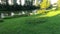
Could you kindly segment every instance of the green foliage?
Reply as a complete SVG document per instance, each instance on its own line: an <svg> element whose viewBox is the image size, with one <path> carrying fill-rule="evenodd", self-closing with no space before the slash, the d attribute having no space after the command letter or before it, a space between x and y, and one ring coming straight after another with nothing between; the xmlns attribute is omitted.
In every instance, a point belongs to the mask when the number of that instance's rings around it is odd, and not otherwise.
<svg viewBox="0 0 60 34"><path fill-rule="evenodd" d="M0 5L0 11L20 11L24 10L22 11L27 10L34 10L39 8L40 7L32 6L29 5L27 6L15 5L10 6L8 5Z"/></svg>
<svg viewBox="0 0 60 34"><path fill-rule="evenodd" d="M3 22L4 22L4 20L0 18L0 23Z"/></svg>
<svg viewBox="0 0 60 34"><path fill-rule="evenodd" d="M3 19L9 19L13 18L24 17L29 16L27 15L23 14L25 15L17 15L11 16L7 16Z"/></svg>

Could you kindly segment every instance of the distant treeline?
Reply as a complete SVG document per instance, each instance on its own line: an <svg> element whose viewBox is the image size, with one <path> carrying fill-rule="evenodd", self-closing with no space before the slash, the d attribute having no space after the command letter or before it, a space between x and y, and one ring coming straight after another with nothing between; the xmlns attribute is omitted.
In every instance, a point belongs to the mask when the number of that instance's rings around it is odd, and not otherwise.
<svg viewBox="0 0 60 34"><path fill-rule="evenodd" d="M39 7L33 6L28 6L30 5L26 6L16 5L8 6L10 5L0 5L0 11L15 11L19 10L17 11L22 10L32 10L40 8Z"/></svg>

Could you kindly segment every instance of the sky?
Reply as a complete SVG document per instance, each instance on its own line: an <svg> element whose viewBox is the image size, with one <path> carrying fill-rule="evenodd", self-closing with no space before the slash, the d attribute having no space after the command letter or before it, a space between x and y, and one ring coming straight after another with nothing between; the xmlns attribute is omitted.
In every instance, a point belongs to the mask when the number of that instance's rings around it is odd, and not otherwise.
<svg viewBox="0 0 60 34"><path fill-rule="evenodd" d="M13 5L13 3L11 2L11 0L8 1L9 5ZM12 0L13 1L13 0Z"/></svg>
<svg viewBox="0 0 60 34"><path fill-rule="evenodd" d="M21 3L22 7L25 3L25 0L22 0ZM17 0L16 4L17 3L19 6L20 4L20 0ZM9 0L9 4L12 4L11 0Z"/></svg>
<svg viewBox="0 0 60 34"><path fill-rule="evenodd" d="M22 0L21 3L21 5L24 5L25 4L25 0ZM19 3L20 0L17 0L17 4L20 5L20 1Z"/></svg>
<svg viewBox="0 0 60 34"><path fill-rule="evenodd" d="M21 2L23 7L24 3L25 5L25 0L23 0Z"/></svg>
<svg viewBox="0 0 60 34"><path fill-rule="evenodd" d="M1 2L1 0L0 0L0 4Z"/></svg>
<svg viewBox="0 0 60 34"><path fill-rule="evenodd" d="M57 3L58 0L50 0L51 4Z"/></svg>
<svg viewBox="0 0 60 34"><path fill-rule="evenodd" d="M57 3L57 0L50 0L51 4ZM21 3L22 7L25 3L25 0L22 0ZM19 0L17 0L17 4L20 5L20 4ZM11 2L10 1L10 3L11 3Z"/></svg>
<svg viewBox="0 0 60 34"><path fill-rule="evenodd" d="M50 0L51 4L53 4L57 2L57 0ZM22 0L21 2L22 4L20 5L24 5L25 4L25 0ZM17 0L16 4L17 2L18 6L20 4L19 0ZM9 0L9 4L12 4L11 1L12 0ZM1 2L1 0L0 0L0 4Z"/></svg>
<svg viewBox="0 0 60 34"><path fill-rule="evenodd" d="M17 0L17 4L20 5L20 1L19 3L20 0Z"/></svg>

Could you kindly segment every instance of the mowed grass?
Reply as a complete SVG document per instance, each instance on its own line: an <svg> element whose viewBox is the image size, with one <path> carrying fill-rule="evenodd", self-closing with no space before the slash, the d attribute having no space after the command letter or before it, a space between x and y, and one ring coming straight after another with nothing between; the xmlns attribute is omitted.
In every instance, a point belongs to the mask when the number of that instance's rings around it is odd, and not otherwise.
<svg viewBox="0 0 60 34"><path fill-rule="evenodd" d="M28 17L22 17L9 19L4 19L4 22L0 22L0 34L60 34L60 16L49 17L41 18L34 18L37 16L30 16Z"/></svg>

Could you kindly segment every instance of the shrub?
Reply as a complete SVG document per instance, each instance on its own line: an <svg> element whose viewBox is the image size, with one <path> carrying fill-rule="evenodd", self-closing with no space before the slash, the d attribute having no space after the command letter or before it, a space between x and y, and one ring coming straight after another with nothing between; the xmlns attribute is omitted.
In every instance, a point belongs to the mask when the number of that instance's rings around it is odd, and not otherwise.
<svg viewBox="0 0 60 34"><path fill-rule="evenodd" d="M0 23L4 21L3 19L0 19Z"/></svg>
<svg viewBox="0 0 60 34"><path fill-rule="evenodd" d="M28 16L29 15L16 15L12 16L7 16L3 19L9 19L13 18L24 17Z"/></svg>

